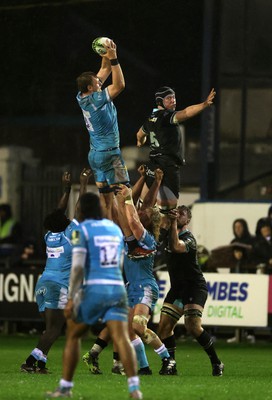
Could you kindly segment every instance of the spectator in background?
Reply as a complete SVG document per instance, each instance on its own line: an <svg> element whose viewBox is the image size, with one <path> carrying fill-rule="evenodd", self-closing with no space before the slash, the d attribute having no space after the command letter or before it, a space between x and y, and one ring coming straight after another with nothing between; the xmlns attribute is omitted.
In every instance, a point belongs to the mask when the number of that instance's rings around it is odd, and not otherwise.
<svg viewBox="0 0 272 400"><path fill-rule="evenodd" d="M252 262L252 256L251 254L254 241L254 237L249 231L248 224L246 220L242 218L239 218L234 220L232 228L233 230L234 238L230 241L233 246L233 256L236 261L235 269L230 272L243 273L247 273L252 272L253 267L255 273L255 266Z"/></svg>
<svg viewBox="0 0 272 400"><path fill-rule="evenodd" d="M235 265L231 272L236 273L251 273L256 271L255 263L253 262L252 251L255 239L253 235L249 232L248 224L246 220L242 218L238 218L233 221L233 230L234 238L230 241L233 246L232 253L235 260ZM237 330L237 335L227 339L227 343L235 343L240 341L242 334L246 339L249 343L255 343L255 336L253 330L246 330L243 334L242 330Z"/></svg>
<svg viewBox="0 0 272 400"><path fill-rule="evenodd" d="M9 256L13 254L18 248L22 242L22 231L20 223L13 218L11 206L8 204L1 204L0 207L0 256Z"/></svg>
<svg viewBox="0 0 272 400"><path fill-rule="evenodd" d="M270 218L266 217L267 218L260 218L257 223L256 228L256 238L253 249L253 256L255 261L257 265L257 270L263 271L260 273L272 274L272 223Z"/></svg>

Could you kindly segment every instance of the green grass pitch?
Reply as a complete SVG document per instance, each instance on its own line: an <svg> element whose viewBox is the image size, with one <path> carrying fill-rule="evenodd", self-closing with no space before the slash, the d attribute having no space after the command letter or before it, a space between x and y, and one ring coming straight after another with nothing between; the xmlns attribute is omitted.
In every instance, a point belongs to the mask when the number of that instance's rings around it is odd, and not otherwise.
<svg viewBox="0 0 272 400"><path fill-rule="evenodd" d="M141 377L141 388L145 400L253 400L272 400L272 344L268 342L259 342L254 345L244 344L227 344L222 340L216 341L216 348L219 356L225 364L225 374L220 378L211 376L211 367L207 356L196 342L189 340L185 342L178 342L176 356L179 374L178 376L160 376L158 372L160 368L160 359L151 349L147 348L147 355L154 375ZM48 367L53 373L49 375L24 374L20 372L20 366L37 343L38 336L22 335L7 336L1 335L0 340L1 355L0 370L0 400L41 400L46 398L46 391L55 389L61 376L62 353L64 344L64 337L60 338L54 345L49 354ZM117 400L128 399L126 377L111 375L112 359L112 346L107 346L100 358L100 365L104 375L97 376L91 375L81 360L78 366L74 379L73 400ZM94 337L82 340L81 356L85 353L94 342Z"/></svg>

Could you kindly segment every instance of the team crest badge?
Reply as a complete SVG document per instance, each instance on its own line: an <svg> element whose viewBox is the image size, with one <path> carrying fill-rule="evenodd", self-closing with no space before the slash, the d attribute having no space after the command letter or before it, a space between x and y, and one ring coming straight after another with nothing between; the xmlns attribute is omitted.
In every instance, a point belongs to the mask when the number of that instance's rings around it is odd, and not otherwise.
<svg viewBox="0 0 272 400"><path fill-rule="evenodd" d="M75 245L79 244L80 240L80 232L76 230L75 229L72 233L72 237L71 241L73 245Z"/></svg>

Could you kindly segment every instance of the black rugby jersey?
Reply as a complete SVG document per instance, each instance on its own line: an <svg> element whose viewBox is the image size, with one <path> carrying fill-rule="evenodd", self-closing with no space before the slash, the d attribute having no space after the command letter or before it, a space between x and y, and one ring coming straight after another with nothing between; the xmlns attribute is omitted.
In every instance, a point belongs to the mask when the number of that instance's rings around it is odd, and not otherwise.
<svg viewBox="0 0 272 400"><path fill-rule="evenodd" d="M155 108L149 118L145 122L142 127L144 133L149 136L151 150L150 155L151 158L159 156L169 156L178 165L185 165L184 154L184 148L183 137L181 129L179 125L173 123L173 118L176 112L176 111L167 110L163 109L163 110Z"/></svg>
<svg viewBox="0 0 272 400"><path fill-rule="evenodd" d="M179 233L179 239L185 243L188 252L180 253L168 252L167 259L168 270L171 284L172 287L183 286L187 284L188 282L192 282L197 285L206 289L206 282L200 267L198 263L197 254L197 244L195 239L193 235L190 231L186 230Z"/></svg>

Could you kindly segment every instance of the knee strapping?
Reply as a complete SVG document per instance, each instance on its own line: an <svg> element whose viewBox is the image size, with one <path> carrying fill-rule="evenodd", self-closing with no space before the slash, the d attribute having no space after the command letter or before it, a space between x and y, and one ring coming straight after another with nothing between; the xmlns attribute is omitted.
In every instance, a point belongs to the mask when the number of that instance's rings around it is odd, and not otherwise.
<svg viewBox="0 0 272 400"><path fill-rule="evenodd" d="M148 327L145 331L143 336L142 339L145 344L149 344L150 343L157 338L157 337L156 333L151 330Z"/></svg>
<svg viewBox="0 0 272 400"><path fill-rule="evenodd" d="M202 318L202 312L200 310L196 309L188 309L184 311L184 318L191 317L195 317Z"/></svg>
<svg viewBox="0 0 272 400"><path fill-rule="evenodd" d="M161 308L161 313L168 316L170 318L176 322L181 318L182 314L178 312L175 308L170 305L163 305L162 310Z"/></svg>
<svg viewBox="0 0 272 400"><path fill-rule="evenodd" d="M148 319L146 316L142 315L135 315L133 318L133 323L137 324L143 327L143 332L141 336L142 339L145 344L149 344L150 343L155 339L157 338L157 336L153 331L148 328L147 327Z"/></svg>
<svg viewBox="0 0 272 400"><path fill-rule="evenodd" d="M133 319L133 323L138 324L142 326L144 326L145 330L147 328L148 318L143 315L134 315Z"/></svg>

